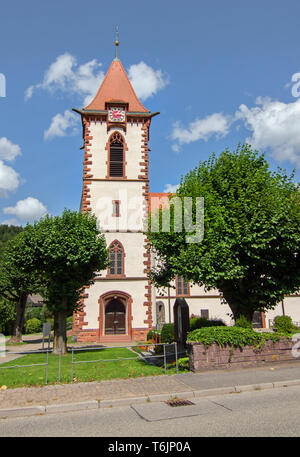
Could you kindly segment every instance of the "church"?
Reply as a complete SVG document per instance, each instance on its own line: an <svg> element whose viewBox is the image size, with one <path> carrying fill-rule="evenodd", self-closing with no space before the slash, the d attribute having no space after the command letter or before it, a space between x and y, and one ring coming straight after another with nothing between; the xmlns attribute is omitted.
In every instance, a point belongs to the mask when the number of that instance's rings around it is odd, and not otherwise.
<svg viewBox="0 0 300 457"><path fill-rule="evenodd" d="M151 202L158 202L169 194L149 193L149 162L150 158L149 139L151 120L160 112L150 112L138 99L118 56L118 41L116 41L116 55L109 68L95 97L84 109L72 109L81 116L84 143L83 182L81 201L81 212L89 211L96 215L101 230L104 234L109 252L110 264L106 271L97 272L93 285L86 288L82 296L82 309L73 315L73 335L77 335L77 341L86 342L120 343L135 341L146 341L148 330L159 327L173 320L172 310L176 297L184 297L189 305L190 314L222 320L228 325L232 324L230 309L217 290L207 291L202 287L186 283L183 278L177 277L172 287L158 292L147 277L151 267L151 252L144 233L144 223L148 216ZM294 321L300 321L299 297L292 296L286 298L276 309L265 313L256 313L254 323L258 327L269 327L274 317L283 313L292 316Z"/></svg>

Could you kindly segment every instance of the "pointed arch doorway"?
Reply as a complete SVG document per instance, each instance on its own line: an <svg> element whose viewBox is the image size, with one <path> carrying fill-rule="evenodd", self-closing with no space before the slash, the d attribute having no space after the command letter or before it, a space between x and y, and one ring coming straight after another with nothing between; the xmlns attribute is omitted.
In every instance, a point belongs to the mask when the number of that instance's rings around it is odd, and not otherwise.
<svg viewBox="0 0 300 457"><path fill-rule="evenodd" d="M125 326L126 308L123 302L118 298L113 298L107 303L105 307L104 318L104 325L105 335L111 335L126 334L126 324Z"/></svg>
<svg viewBox="0 0 300 457"><path fill-rule="evenodd" d="M132 319L131 311L132 303L132 299L130 295L125 292L119 291L110 291L102 295L99 299L99 327L100 341L107 342L122 342L131 341L132 333L132 329L131 325Z"/></svg>

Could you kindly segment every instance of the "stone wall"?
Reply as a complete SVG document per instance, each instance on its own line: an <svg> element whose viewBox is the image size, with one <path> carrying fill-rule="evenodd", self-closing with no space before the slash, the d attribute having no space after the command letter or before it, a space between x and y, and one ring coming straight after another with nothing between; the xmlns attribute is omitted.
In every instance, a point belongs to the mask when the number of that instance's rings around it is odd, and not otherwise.
<svg viewBox="0 0 300 457"><path fill-rule="evenodd" d="M190 370L196 372L202 369L215 368L235 368L260 365L266 363L293 360L293 361L297 360L293 357L291 349L294 343L290 339L288 340L283 338L278 342L267 341L261 350L256 349L252 346L246 346L243 348L234 348L232 350L229 346L221 347L214 343L207 348L201 343L188 343Z"/></svg>

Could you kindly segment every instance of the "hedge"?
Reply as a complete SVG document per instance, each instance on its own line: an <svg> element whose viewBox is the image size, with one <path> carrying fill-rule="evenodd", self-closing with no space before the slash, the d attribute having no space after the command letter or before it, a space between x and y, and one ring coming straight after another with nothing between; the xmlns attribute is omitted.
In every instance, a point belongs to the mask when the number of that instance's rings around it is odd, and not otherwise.
<svg viewBox="0 0 300 457"><path fill-rule="evenodd" d="M250 328L234 327L236 326L230 327L223 326L221 327L206 327L189 332L187 336L187 342L197 342L202 343L207 347L214 343L222 347L228 345L232 347L243 347L246 345L254 346L258 348L262 348L266 340L278 341L280 340L280 336L273 333L259 333Z"/></svg>

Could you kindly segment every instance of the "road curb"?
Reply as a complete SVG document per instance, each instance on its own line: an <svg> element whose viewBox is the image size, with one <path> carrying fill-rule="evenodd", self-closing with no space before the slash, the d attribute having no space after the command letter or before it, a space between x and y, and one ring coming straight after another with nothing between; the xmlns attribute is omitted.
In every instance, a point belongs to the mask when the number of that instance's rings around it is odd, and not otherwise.
<svg viewBox="0 0 300 457"><path fill-rule="evenodd" d="M0 419L14 417L18 417L49 414L74 411L108 408L127 406L134 404L139 404L165 401L175 397L189 399L228 394L235 394L252 391L294 386L300 385L300 379L294 380L280 381L247 385L240 385L190 391L171 392L162 394L146 395L138 397L130 397L117 399L99 400L92 400L81 402L66 403L62 404L39 405L15 408L0 409Z"/></svg>

